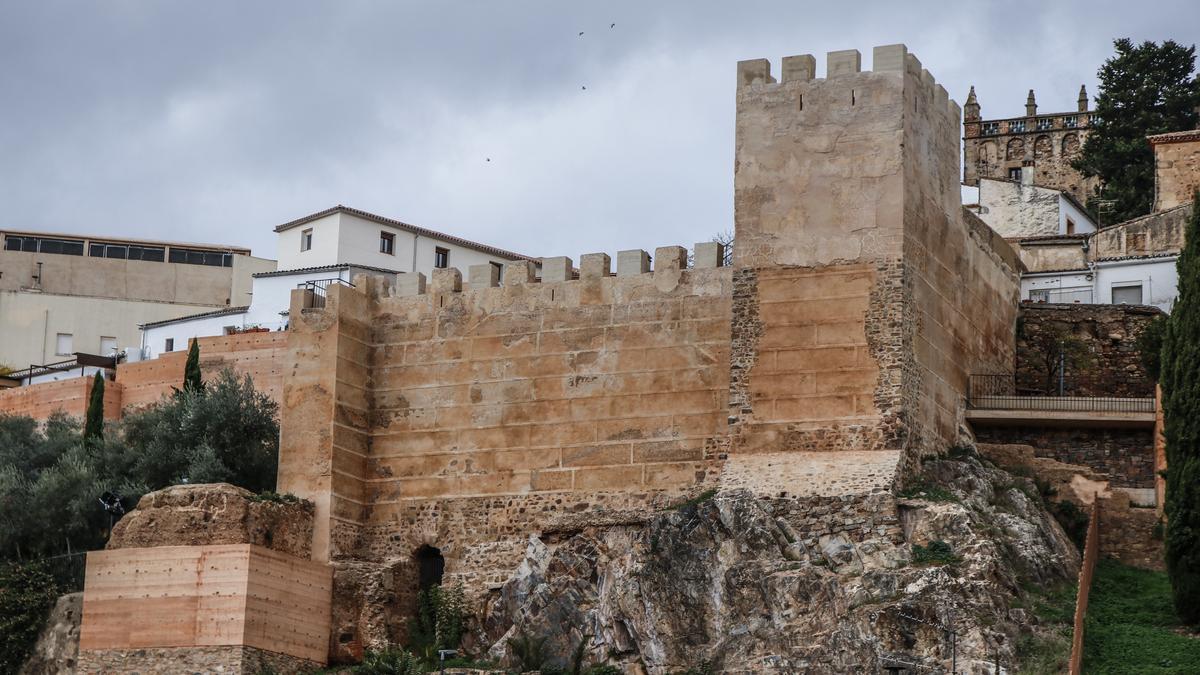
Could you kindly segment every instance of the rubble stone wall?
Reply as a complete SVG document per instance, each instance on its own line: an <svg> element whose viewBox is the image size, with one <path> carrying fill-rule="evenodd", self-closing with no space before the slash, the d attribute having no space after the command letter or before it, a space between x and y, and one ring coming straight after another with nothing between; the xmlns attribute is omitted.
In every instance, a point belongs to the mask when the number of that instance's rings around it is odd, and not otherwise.
<svg viewBox="0 0 1200 675"><path fill-rule="evenodd" d="M1114 487L1137 488L1155 488L1155 459L1153 434L1150 429L1062 428L1028 426L984 427L976 428L976 436L980 443L1026 445L1034 447L1036 456L1054 459L1065 464L1086 466L1104 476Z"/></svg>
<svg viewBox="0 0 1200 675"><path fill-rule="evenodd" d="M1045 354L1049 353L1053 361L1058 353L1055 341L1060 336L1068 336L1080 346L1067 361L1064 376L1066 395L1117 397L1155 397L1155 383L1146 372L1137 347L1137 340L1148 323L1164 313L1155 307L1131 305L1033 304L1023 303L1020 310L1020 329L1017 336L1016 383L1018 391L1042 392L1047 390L1047 370ZM1050 388L1057 394L1057 373ZM1053 348L1046 352L1047 345Z"/></svg>

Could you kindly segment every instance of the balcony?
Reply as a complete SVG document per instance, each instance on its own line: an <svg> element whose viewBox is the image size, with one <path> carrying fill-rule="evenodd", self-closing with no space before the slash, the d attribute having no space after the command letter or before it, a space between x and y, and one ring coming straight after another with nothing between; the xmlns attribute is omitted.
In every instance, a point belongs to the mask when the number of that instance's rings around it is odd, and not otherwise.
<svg viewBox="0 0 1200 675"><path fill-rule="evenodd" d="M1060 379L1055 390L1050 392L1019 387L1013 374L970 375L968 398L967 420L977 425L1004 426L1008 425L1079 426L1129 428L1154 427L1157 401L1152 397L1115 397L1072 394L1079 389Z"/></svg>

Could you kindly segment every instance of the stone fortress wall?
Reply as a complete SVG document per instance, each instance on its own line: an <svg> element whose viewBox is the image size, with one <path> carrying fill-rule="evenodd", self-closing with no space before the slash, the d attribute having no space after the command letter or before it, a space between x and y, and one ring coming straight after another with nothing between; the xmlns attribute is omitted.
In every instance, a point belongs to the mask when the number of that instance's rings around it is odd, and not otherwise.
<svg viewBox="0 0 1200 675"><path fill-rule="evenodd" d="M682 247L621 251L615 263L603 254L542 259L540 279L527 261L508 264L502 286L492 265L435 271L434 276L358 277L355 286L330 285L323 303L312 303L311 291L294 291L288 332L228 337L229 344L202 342L202 355L253 375L281 404L280 490L313 502L311 563L333 567L329 655L346 660L401 637L414 605L425 551L442 556L448 580L462 581L482 622L534 537L549 543L588 527L636 525L685 498L709 490L743 488L807 516L798 535L808 545L827 535L902 538L894 495L923 456L941 453L961 438L968 373L1007 371L1014 361L1019 262L1009 246L976 219L965 219L957 196L959 108L902 44L875 48L872 71L863 71L857 50L829 53L825 78L818 78L813 56L787 57L777 82L766 59L738 64L735 181L735 256L730 267L715 243L697 244L693 264ZM182 354L118 369L117 381L129 401L149 401L182 379ZM315 655L284 644L280 652L312 660ZM128 582L106 590L123 600ZM110 628L97 613L94 636Z"/></svg>
<svg viewBox="0 0 1200 675"><path fill-rule="evenodd" d="M282 397L281 489L316 503L313 559L396 564L397 586L416 588L414 553L424 545L438 548L449 574L480 599L512 573L532 536L551 537L590 525L637 523L681 498L714 487L745 487L775 499L794 499L828 515L802 535L898 529L889 495L920 455L941 452L959 438L967 373L1011 367L1018 283L1016 254L984 227L963 221L957 192L959 108L901 44L874 50L874 70L863 72L856 51L830 53L826 78L817 78L813 56L785 58L782 83L773 80L766 60L739 63L735 194L736 248L732 267L723 267L716 244L697 245L694 267L681 247L619 253L614 276L606 255L544 259L540 280L524 261L508 265L502 287L490 267L437 271L432 279L407 274L394 286L366 278L355 287L331 286L323 309L307 309L303 290L294 293Z"/></svg>

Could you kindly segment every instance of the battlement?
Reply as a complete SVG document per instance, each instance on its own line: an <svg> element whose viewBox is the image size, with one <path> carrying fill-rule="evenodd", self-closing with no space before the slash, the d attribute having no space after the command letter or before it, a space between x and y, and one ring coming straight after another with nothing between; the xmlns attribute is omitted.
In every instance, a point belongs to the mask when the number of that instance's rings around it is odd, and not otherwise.
<svg viewBox="0 0 1200 675"><path fill-rule="evenodd" d="M764 58L741 61L737 64L737 83L739 91L748 88L765 91L773 87L786 86L820 87L849 85L855 80L850 76L885 75L909 75L926 91L928 100L936 110L943 112L957 123L961 116L961 107L950 98L948 92L903 44L874 47L872 57L872 69L863 73L861 52L854 49L828 52L826 56L826 78L818 78L816 58L810 54L783 57L781 64L781 77L778 82L772 74L770 61ZM859 104L851 89L851 105ZM809 104L801 101L800 110Z"/></svg>
<svg viewBox="0 0 1200 675"><path fill-rule="evenodd" d="M688 270L708 270L724 266L724 247L720 242L695 243L690 268L688 250L680 246L669 246L656 248L653 257L646 250L632 249L618 252L614 274L611 256L605 253L589 253L581 255L578 268L569 256L544 257L541 262L542 277L536 277L534 265L529 261L510 261L502 270L493 264L471 265L465 278L461 270L453 267L435 270L431 279L420 273L400 275L394 286L389 286L384 278L362 275L354 281L364 291L380 297L412 297L430 294L454 294L491 288L557 284L613 277L631 277L643 275L660 278L675 275Z"/></svg>

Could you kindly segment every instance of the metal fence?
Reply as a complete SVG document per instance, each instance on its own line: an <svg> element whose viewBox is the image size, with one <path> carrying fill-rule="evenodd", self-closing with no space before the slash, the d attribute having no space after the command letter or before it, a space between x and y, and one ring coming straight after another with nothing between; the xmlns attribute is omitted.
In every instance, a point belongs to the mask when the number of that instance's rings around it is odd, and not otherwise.
<svg viewBox="0 0 1200 675"><path fill-rule="evenodd" d="M54 579L58 594L65 594L83 591L86 566L86 551L79 551L70 553L39 558L27 558L19 557L8 560L8 562L23 565L33 565L43 570Z"/></svg>
<svg viewBox="0 0 1200 675"><path fill-rule="evenodd" d="M317 309L324 308L326 304L327 292L328 287L332 285L342 285L354 288L354 284L339 278L331 278L329 279L311 280L298 284L296 288L312 291L306 295L303 309Z"/></svg>
<svg viewBox="0 0 1200 675"><path fill-rule="evenodd" d="M1089 304L1093 304L1093 292L1091 288L1078 288L1076 289L1032 289L1029 293L1029 301L1037 303Z"/></svg>
<svg viewBox="0 0 1200 675"><path fill-rule="evenodd" d="M1155 398L1060 395L1038 391L1023 391L1017 388L1014 374L984 374L969 376L968 407L976 409L1080 412L1105 412L1154 413L1156 409ZM1065 387L1059 391L1072 391Z"/></svg>

